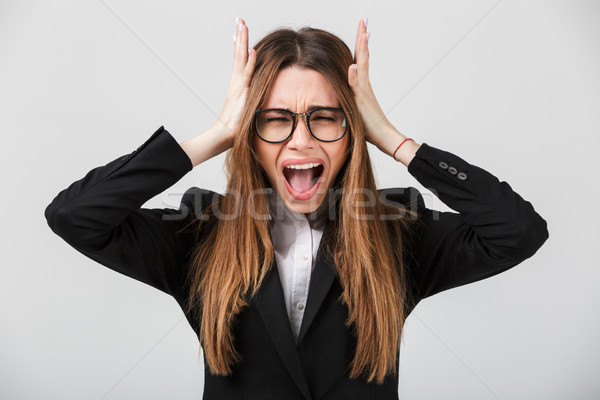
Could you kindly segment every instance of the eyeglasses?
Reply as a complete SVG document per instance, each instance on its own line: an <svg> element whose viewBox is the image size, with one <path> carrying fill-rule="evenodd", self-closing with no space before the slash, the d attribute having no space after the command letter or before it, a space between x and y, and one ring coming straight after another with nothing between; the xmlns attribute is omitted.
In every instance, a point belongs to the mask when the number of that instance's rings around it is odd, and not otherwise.
<svg viewBox="0 0 600 400"><path fill-rule="evenodd" d="M347 130L347 120L342 108L326 107L318 108L306 113L295 113L291 111L283 109L265 109L257 110L254 115L254 126L259 137L263 140L270 143L279 143L287 140L293 134L297 121L297 116L302 115L306 115L306 121L309 131L314 138L323 142L333 142L341 139L345 134Z"/></svg>

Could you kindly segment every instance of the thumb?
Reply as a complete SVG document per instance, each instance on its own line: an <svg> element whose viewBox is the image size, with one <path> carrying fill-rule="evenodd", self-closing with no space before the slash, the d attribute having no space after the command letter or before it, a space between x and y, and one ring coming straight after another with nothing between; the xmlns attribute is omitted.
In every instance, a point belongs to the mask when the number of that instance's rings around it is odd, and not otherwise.
<svg viewBox="0 0 600 400"><path fill-rule="evenodd" d="M350 86L353 87L358 83L358 79L357 72L355 69L356 66L357 68L357 64L351 64L348 70L348 81Z"/></svg>

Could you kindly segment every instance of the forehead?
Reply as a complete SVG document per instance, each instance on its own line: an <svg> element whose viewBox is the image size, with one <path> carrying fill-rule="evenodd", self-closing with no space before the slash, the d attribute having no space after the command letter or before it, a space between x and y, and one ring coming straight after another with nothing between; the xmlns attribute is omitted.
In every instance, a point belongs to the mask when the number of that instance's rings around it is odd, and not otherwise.
<svg viewBox="0 0 600 400"><path fill-rule="evenodd" d="M309 106L331 106L338 107L339 103L335 91L332 86L322 74L312 69L301 68L297 66L292 66L281 70L277 75L273 83L269 96L266 100L264 108L271 108L280 107L293 109L298 108L303 108Z"/></svg>

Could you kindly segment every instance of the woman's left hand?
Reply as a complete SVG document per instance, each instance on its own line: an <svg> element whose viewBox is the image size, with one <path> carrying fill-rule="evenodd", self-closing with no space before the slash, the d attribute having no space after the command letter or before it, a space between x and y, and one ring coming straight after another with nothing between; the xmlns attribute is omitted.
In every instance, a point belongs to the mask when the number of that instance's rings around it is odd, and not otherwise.
<svg viewBox="0 0 600 400"><path fill-rule="evenodd" d="M369 67L368 63L369 57L368 43L365 19L359 22L355 48L355 63L350 66L348 72L348 78L349 84L354 93L355 99L365 130L365 139L386 154L391 156L408 167L409 163L414 157L420 145L400 133L390 122L381 108L376 98L369 79Z"/></svg>
<svg viewBox="0 0 600 400"><path fill-rule="evenodd" d="M354 93L356 102L365 127L366 140L370 142L381 149L384 143L384 134L389 132L395 129L386 117L377 100L371 85L369 78L369 55L367 33L367 28L364 19L359 22L355 46L355 63L350 66L348 72L348 78L349 84Z"/></svg>

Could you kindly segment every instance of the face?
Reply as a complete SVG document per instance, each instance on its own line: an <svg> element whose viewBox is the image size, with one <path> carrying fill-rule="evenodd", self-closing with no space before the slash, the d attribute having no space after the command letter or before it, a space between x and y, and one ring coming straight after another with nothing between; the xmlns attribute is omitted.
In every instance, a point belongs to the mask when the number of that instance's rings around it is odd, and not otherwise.
<svg viewBox="0 0 600 400"><path fill-rule="evenodd" d="M282 143L269 143L262 140L255 134L254 138L256 151L273 188L277 191L289 209L299 213L309 213L315 211L324 200L347 156L350 140L350 128L341 139L334 142L322 142L313 137L308 129L305 116L296 116L297 122L292 136ZM316 106L331 107L340 107L334 90L327 80L317 71L291 66L280 71L275 80L269 97L262 108L277 108L288 109L294 112L308 112ZM284 165L294 164L320 163L322 167L309 168L313 175L309 178L296 176L292 176L297 171L284 170ZM310 182L302 185L302 194L292 188L299 186L303 178ZM320 171L320 176L316 179Z"/></svg>

